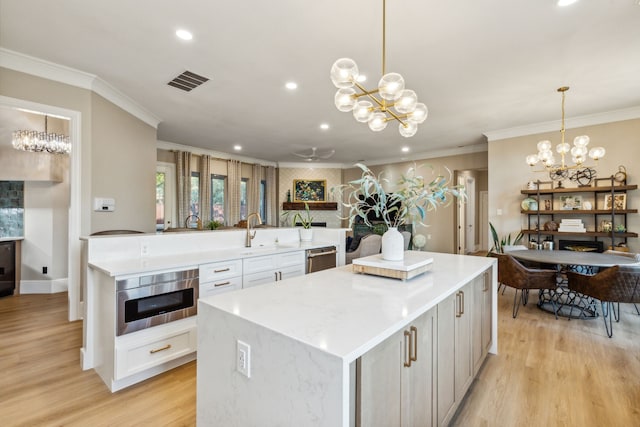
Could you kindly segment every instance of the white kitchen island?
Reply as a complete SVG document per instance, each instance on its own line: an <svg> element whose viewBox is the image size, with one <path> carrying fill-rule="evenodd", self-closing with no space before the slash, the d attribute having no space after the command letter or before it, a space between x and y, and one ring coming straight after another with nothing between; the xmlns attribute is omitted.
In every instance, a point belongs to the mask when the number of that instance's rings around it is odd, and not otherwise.
<svg viewBox="0 0 640 427"><path fill-rule="evenodd" d="M444 424L450 420L488 351L497 354L496 275L495 259L490 258L421 252L434 258L432 270L407 281L353 273L350 265L254 288L201 299L198 310L197 420L199 426L349 426L361 421L359 411L378 406L385 412L394 412L393 402L367 402L362 400L375 395L359 388L370 382L365 368L369 355L377 355L391 339L391 356L405 359L405 355L394 353L408 351L422 363L428 363L430 398L429 425ZM412 343L418 343L412 334L414 329L431 337L430 346L411 350L406 343L393 341L404 332ZM238 341L249 345L248 361L249 378L237 370L240 358ZM429 332L411 326L426 316L431 315L433 329ZM400 365L391 377L409 370ZM399 413L407 413L405 401ZM469 371L470 377L460 376L463 371Z"/></svg>

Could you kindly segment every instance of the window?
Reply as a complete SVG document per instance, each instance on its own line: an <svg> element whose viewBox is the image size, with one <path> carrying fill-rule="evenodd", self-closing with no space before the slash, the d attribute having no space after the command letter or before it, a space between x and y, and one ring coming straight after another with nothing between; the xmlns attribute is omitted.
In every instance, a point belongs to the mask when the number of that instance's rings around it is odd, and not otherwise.
<svg viewBox="0 0 640 427"><path fill-rule="evenodd" d="M225 205L225 197L226 177L221 175L211 175L211 206L212 220L217 221L224 223Z"/></svg>
<svg viewBox="0 0 640 427"><path fill-rule="evenodd" d="M160 231L164 229L165 217L165 189L166 173L162 172L157 172L156 175L156 231Z"/></svg>
<svg viewBox="0 0 640 427"><path fill-rule="evenodd" d="M175 191L175 165L170 163L158 162L156 169L156 231L162 231L167 228L172 227L175 221L175 204L176 200Z"/></svg>
<svg viewBox="0 0 640 427"><path fill-rule="evenodd" d="M199 205L199 196L200 178L200 174L197 172L191 172L191 188L190 203L190 207L189 211L190 215L195 215L199 217L200 212Z"/></svg>
<svg viewBox="0 0 640 427"><path fill-rule="evenodd" d="M240 185L240 219L242 220L246 219L248 214L247 211L247 189L248 179L246 178L242 178Z"/></svg>
<svg viewBox="0 0 640 427"><path fill-rule="evenodd" d="M266 181L261 179L260 186L259 207L259 211L260 215L264 222L265 220L266 222L266 202L265 198L266 192Z"/></svg>

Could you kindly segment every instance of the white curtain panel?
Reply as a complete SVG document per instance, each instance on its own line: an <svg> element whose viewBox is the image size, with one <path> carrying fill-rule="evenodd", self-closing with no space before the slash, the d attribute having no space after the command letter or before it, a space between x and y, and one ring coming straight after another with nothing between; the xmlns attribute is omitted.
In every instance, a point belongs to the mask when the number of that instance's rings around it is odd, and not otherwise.
<svg viewBox="0 0 640 427"><path fill-rule="evenodd" d="M278 224L278 201L276 183L277 178L276 173L276 168L272 166L268 166L266 169L266 193L265 197L266 209L266 214L265 223L270 225L277 226Z"/></svg>
<svg viewBox="0 0 640 427"><path fill-rule="evenodd" d="M254 164L252 167L252 176L248 183L247 193L248 199L248 214L250 213L259 212L260 206L260 186L262 178L262 166L258 164Z"/></svg>
<svg viewBox="0 0 640 427"><path fill-rule="evenodd" d="M177 170L177 187L178 223L177 227L183 227L187 218L190 214L189 204L190 206L191 180L191 153L189 152L177 151L175 154Z"/></svg>
<svg viewBox="0 0 640 427"><path fill-rule="evenodd" d="M241 171L242 163L237 160L227 160L227 178L228 196L227 200L228 204L228 214L226 215L226 221L227 225L236 225L240 220L240 193Z"/></svg>
<svg viewBox="0 0 640 427"><path fill-rule="evenodd" d="M199 196L200 212L200 217L204 225L211 220L211 196L212 198L211 189L211 155L201 155L200 160L200 192Z"/></svg>

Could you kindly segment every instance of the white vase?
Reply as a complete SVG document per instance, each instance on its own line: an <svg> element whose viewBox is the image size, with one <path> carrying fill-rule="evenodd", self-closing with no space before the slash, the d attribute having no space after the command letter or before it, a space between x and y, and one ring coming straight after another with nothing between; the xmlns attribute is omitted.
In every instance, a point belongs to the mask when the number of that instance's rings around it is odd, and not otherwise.
<svg viewBox="0 0 640 427"><path fill-rule="evenodd" d="M313 234L313 230L309 228L310 229L301 228L300 231L300 240L304 242L308 242L312 241Z"/></svg>
<svg viewBox="0 0 640 427"><path fill-rule="evenodd" d="M398 231L396 227L391 227L382 235L382 259L390 261L402 261L404 258L404 236Z"/></svg>

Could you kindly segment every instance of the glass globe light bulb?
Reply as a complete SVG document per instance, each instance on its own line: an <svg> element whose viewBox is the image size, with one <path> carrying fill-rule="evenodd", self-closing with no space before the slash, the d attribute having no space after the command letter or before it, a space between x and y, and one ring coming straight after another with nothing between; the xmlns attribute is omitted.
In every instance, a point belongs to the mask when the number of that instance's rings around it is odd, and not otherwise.
<svg viewBox="0 0 640 427"><path fill-rule="evenodd" d="M538 155L534 154L526 156L526 161L529 166L533 166L538 163L540 159L539 160Z"/></svg>
<svg viewBox="0 0 640 427"><path fill-rule="evenodd" d="M572 156L577 157L583 157L587 154L587 150L586 147L582 146L576 146L572 148L571 151Z"/></svg>
<svg viewBox="0 0 640 427"><path fill-rule="evenodd" d="M585 161L585 157L581 155L577 155L572 157L572 161L577 165L581 165Z"/></svg>
<svg viewBox="0 0 640 427"><path fill-rule="evenodd" d="M382 98L389 101L393 101L399 98L404 88L405 83L403 78L400 74L396 73L386 73L380 80L378 84L379 94Z"/></svg>
<svg viewBox="0 0 640 427"><path fill-rule="evenodd" d="M558 153L563 154L569 153L571 148L570 144L569 144L565 142L557 145L556 150Z"/></svg>
<svg viewBox="0 0 640 427"><path fill-rule="evenodd" d="M581 136L576 137L573 142L576 147L585 147L589 144L590 140L589 136L585 135L581 135Z"/></svg>
<svg viewBox="0 0 640 427"><path fill-rule="evenodd" d="M540 152L549 151L551 150L551 142L548 140L544 140L537 143L537 148Z"/></svg>
<svg viewBox="0 0 640 427"><path fill-rule="evenodd" d="M368 122L369 128L373 131L381 131L385 129L387 125L386 116L384 113L380 112L375 112L377 113L373 113L369 121Z"/></svg>
<svg viewBox="0 0 640 427"><path fill-rule="evenodd" d="M373 113L372 109L373 105L370 101L363 100L359 100L361 101L357 101L353 109L353 114L355 119L360 122L367 122L372 118Z"/></svg>
<svg viewBox="0 0 640 427"><path fill-rule="evenodd" d="M338 89L352 87L359 74L358 68L355 61L349 58L339 58L332 66L330 76L333 83Z"/></svg>
<svg viewBox="0 0 640 427"><path fill-rule="evenodd" d="M543 150L545 151L540 151L538 154L538 158L543 161L545 161L548 159L553 157L553 154L551 150Z"/></svg>
<svg viewBox="0 0 640 427"><path fill-rule="evenodd" d="M407 120L414 123L419 124L423 123L426 119L428 115L428 111L427 106L423 103L417 103L413 112L408 114Z"/></svg>
<svg viewBox="0 0 640 427"><path fill-rule="evenodd" d="M544 160L544 165L547 167L552 167L555 163L555 158L552 156Z"/></svg>
<svg viewBox="0 0 640 427"><path fill-rule="evenodd" d="M334 102L336 107L339 111L346 112L352 111L356 103L356 98L352 95L355 95L355 90L352 88L342 88L337 91L334 98Z"/></svg>
<svg viewBox="0 0 640 427"><path fill-rule="evenodd" d="M600 159L605 156L606 152L606 151L604 147L593 147L589 152L589 157L596 161Z"/></svg>
<svg viewBox="0 0 640 427"><path fill-rule="evenodd" d="M396 101L394 105L395 110L399 113L403 114L407 114L412 112L415 110L417 102L417 94L412 90L408 90L406 89L401 92L400 97Z"/></svg>
<svg viewBox="0 0 640 427"><path fill-rule="evenodd" d="M404 137L411 137L415 135L417 131L417 127L418 127L416 123L408 122L406 122L406 125L400 124L399 125L399 133Z"/></svg>

